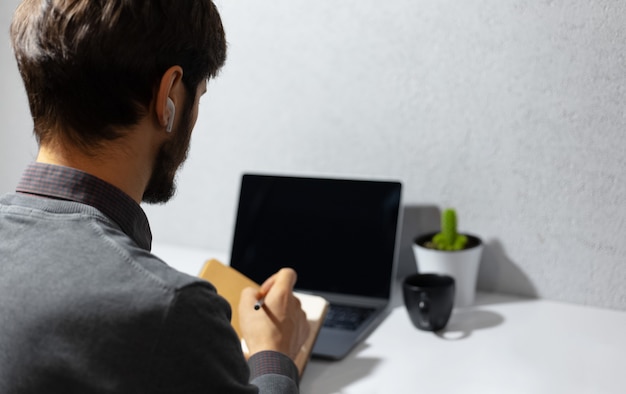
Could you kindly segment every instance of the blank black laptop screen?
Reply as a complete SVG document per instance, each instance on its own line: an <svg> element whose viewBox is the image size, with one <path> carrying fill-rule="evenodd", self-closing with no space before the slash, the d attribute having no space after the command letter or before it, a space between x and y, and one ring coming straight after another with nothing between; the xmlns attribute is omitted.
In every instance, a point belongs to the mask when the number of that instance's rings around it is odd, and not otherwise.
<svg viewBox="0 0 626 394"><path fill-rule="evenodd" d="M389 297L400 202L401 188L400 182L306 178L245 174L242 179L239 203L232 246L231 259L232 266L259 283L284 266L295 268L298 274L297 290L337 293L385 298Z"/></svg>

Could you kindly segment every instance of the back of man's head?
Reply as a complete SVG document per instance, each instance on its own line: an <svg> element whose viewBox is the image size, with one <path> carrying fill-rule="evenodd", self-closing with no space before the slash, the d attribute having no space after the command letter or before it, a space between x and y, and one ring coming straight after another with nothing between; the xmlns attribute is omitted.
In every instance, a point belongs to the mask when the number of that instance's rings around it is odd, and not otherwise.
<svg viewBox="0 0 626 394"><path fill-rule="evenodd" d="M62 132L64 137L84 148L97 146L99 142L120 137L118 130L135 125L147 112L161 77L168 68L177 64L183 68L183 81L189 98L195 98L196 87L202 80L215 76L225 61L226 44L220 16L211 0L23 0L15 13L11 27L11 39L20 72L24 81L34 122L35 133L40 143L46 143L58 137L53 133Z"/></svg>

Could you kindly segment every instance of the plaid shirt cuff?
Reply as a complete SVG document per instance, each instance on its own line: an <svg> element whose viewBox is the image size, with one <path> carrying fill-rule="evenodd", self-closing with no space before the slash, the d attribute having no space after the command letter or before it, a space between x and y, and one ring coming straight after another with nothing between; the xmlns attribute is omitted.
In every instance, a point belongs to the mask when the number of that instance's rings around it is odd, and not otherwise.
<svg viewBox="0 0 626 394"><path fill-rule="evenodd" d="M292 379L297 385L299 382L299 376L297 368L291 359L282 353L273 351L262 351L251 356L248 361L251 373L250 380L265 374L277 374L286 376Z"/></svg>

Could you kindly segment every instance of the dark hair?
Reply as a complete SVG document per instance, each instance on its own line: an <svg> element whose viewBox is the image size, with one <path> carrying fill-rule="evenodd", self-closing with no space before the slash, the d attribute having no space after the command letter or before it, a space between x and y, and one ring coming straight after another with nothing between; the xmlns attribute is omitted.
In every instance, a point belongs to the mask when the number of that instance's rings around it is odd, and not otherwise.
<svg viewBox="0 0 626 394"><path fill-rule="evenodd" d="M63 130L65 137L85 148L97 146L99 142L120 137L115 128L134 125L145 115L162 76L169 67L176 65L183 67L183 82L189 98L195 99L196 89L201 81L215 76L225 61L226 43L220 16L212 0L24 0L16 10L11 27L11 39L18 66L26 88L36 136L40 144L53 138L52 130Z"/></svg>

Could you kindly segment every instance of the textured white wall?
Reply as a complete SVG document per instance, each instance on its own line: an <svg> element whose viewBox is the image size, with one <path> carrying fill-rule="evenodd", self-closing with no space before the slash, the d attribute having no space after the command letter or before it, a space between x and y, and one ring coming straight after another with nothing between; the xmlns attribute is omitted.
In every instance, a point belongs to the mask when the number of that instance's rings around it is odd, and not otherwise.
<svg viewBox="0 0 626 394"><path fill-rule="evenodd" d="M152 222L155 240L227 251L230 245L240 174L245 171L265 171L294 174L395 178L404 181L407 210L404 237L406 243L419 232L436 228L436 210L451 205L459 210L461 230L481 235L487 245L480 276L481 288L626 310L626 206L622 201L626 193L626 116L626 26L622 21L626 5L616 0L583 1L413 0L358 0L331 1L275 0L267 2L219 1L230 45L228 64L204 97L190 158L180 175L179 194L167 207L146 207ZM2 46L1 76L5 94L1 109L5 121L0 138L0 191L9 191L22 165L32 156L32 144L24 140L31 127L13 63L5 58L9 48ZM0 4L3 26L9 26L5 11L10 12L18 1ZM402 274L414 269L405 245Z"/></svg>
<svg viewBox="0 0 626 394"><path fill-rule="evenodd" d="M0 2L0 84L2 95L0 102L0 194L14 190L15 184L19 179L22 169L36 156L36 145L32 136L32 124L26 96L14 59L10 44L8 31L13 11L19 2L15 0L5 1Z"/></svg>

